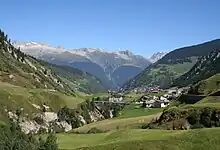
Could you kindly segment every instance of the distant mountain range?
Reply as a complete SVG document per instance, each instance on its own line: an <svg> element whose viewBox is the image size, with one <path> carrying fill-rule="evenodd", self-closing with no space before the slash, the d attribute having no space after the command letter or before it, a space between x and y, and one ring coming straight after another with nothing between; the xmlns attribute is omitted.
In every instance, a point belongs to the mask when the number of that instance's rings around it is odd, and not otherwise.
<svg viewBox="0 0 220 150"><path fill-rule="evenodd" d="M61 47L57 47L51 46L45 43L29 42L20 42L14 41L13 44L16 48L20 47L21 51L42 60L55 64L60 65L64 65L80 69L91 74L99 79L102 83L104 85L108 88L113 89L119 88L121 86L127 81L141 72L141 71L152 63L154 63L166 54L162 52L156 53L149 59L139 55L136 55L129 51L128 50L115 52L106 52L102 49L98 48L89 48L71 49L66 49Z"/></svg>

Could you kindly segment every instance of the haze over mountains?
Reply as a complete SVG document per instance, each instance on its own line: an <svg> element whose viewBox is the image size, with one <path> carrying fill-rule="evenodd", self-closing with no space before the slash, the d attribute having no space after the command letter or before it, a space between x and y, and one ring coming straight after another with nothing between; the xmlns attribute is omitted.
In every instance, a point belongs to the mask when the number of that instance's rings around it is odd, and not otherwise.
<svg viewBox="0 0 220 150"><path fill-rule="evenodd" d="M65 65L80 69L91 74L100 79L103 84L107 87L113 89L118 88L124 84L128 80L135 76L139 73L150 64L155 62L164 56L166 54L160 52L156 53L149 59L142 56L133 54L133 53L127 50L123 51L111 52L105 52L105 50L98 48L87 48L73 49L71 50L60 47L54 47L49 45L45 43L29 42L18 42L16 40L13 44L16 48L20 47L23 52L30 55L35 57L49 62L55 64L61 65Z"/></svg>

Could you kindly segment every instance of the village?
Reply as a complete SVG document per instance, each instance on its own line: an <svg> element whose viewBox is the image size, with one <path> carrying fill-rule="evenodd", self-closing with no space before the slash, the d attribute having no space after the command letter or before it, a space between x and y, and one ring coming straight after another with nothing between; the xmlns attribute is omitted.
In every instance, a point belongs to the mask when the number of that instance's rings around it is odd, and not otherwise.
<svg viewBox="0 0 220 150"><path fill-rule="evenodd" d="M171 101L176 99L183 94L187 93L188 88L173 88L165 90L161 89L157 87L153 87L149 88L135 89L131 92L135 95L139 95L141 96L137 98L132 101L128 102L126 99L126 94L114 92L115 91L109 91L110 95L107 100L110 103L133 104L138 105L145 108L162 108L166 107L170 105Z"/></svg>

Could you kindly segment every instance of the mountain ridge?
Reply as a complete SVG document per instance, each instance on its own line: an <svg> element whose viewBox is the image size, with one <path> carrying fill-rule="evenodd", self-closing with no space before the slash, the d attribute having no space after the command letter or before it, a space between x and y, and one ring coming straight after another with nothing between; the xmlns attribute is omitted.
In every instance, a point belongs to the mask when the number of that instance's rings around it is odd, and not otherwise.
<svg viewBox="0 0 220 150"><path fill-rule="evenodd" d="M159 86L163 88L168 88L173 81L182 75L188 72L196 63L200 57L205 56L206 56L212 51L220 48L220 39L215 39L217 40L214 40L203 43L176 49L168 53L163 57L156 62L150 65L140 73L133 78L131 79L122 86L122 89L129 90L139 87L148 86Z"/></svg>
<svg viewBox="0 0 220 150"><path fill-rule="evenodd" d="M64 65L79 69L89 73L96 77L100 79L105 86L111 89L119 88L123 83L117 82L119 78L129 79L136 75L141 70L148 66L151 62L143 56L133 54L133 53L127 50L122 51L122 50L115 52L105 52L104 49L96 48L89 48L71 49L67 49L60 47L54 47L44 43L30 42L18 42L14 41L13 45L18 48L20 47L21 51L42 60L55 64L60 65ZM119 67L129 64L127 68L135 71L128 74L124 74L120 71L120 75L115 75L114 71Z"/></svg>

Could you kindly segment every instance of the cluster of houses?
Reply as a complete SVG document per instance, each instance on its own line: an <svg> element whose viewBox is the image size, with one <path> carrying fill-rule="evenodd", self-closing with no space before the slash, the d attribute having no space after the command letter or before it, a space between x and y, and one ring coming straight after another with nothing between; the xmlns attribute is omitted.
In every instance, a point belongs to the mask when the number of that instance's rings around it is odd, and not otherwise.
<svg viewBox="0 0 220 150"><path fill-rule="evenodd" d="M160 108L169 106L170 102L171 101L167 98L169 97L159 96L152 96L154 97L150 96L142 96L139 100L134 103L138 104L142 104L144 107L151 108Z"/></svg>
<svg viewBox="0 0 220 150"><path fill-rule="evenodd" d="M111 93L111 95L112 96L108 97L108 101L111 102L122 102L124 97L123 94L117 93Z"/></svg>
<svg viewBox="0 0 220 150"><path fill-rule="evenodd" d="M182 94L183 94L188 90L185 88L173 88L166 90L161 89L158 87L153 87L149 88L145 88L144 91L146 92L144 92L142 97L134 102L135 104L139 104L145 107L150 108L157 108L166 107L170 105L170 101L178 97ZM123 102L124 98L124 96L122 93L118 93L113 91L109 91L109 93L112 95L108 97L108 101L110 102L114 102L118 103ZM160 93L158 92L163 92L167 93L161 96L152 96L150 95L154 95L150 93Z"/></svg>
<svg viewBox="0 0 220 150"><path fill-rule="evenodd" d="M149 92L148 94L143 96L138 100L134 103L138 104L142 104L142 106L150 108L159 108L166 107L170 105L170 101L173 99L174 99L178 97L182 94L183 94L188 90L184 88L179 89L178 88L174 88L166 90L166 93L168 93L161 96L150 96ZM152 88L151 93L157 93L161 91L160 89L153 89Z"/></svg>
<svg viewBox="0 0 220 150"><path fill-rule="evenodd" d="M133 92L138 93L143 93L152 92L156 92L163 91L163 89L161 89L157 86L153 87L139 87L134 89Z"/></svg>

